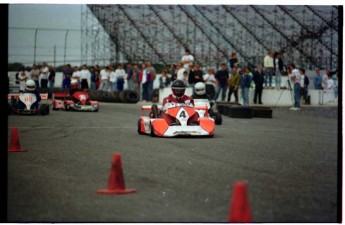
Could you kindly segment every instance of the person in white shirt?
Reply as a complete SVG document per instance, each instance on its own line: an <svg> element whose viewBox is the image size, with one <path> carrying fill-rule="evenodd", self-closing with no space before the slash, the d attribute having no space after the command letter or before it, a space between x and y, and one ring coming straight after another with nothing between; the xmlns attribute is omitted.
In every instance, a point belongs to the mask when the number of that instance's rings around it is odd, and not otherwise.
<svg viewBox="0 0 345 225"><path fill-rule="evenodd" d="M322 77L322 85L321 83L323 90L326 90L328 85L327 86L328 80L328 79L330 72L327 68L325 72L325 73Z"/></svg>
<svg viewBox="0 0 345 225"><path fill-rule="evenodd" d="M36 64L34 64L31 71L30 72L30 77L33 81L34 80L37 90L39 87L39 74L40 70L38 69Z"/></svg>
<svg viewBox="0 0 345 225"><path fill-rule="evenodd" d="M80 72L78 66L75 66L74 69L74 71L71 78L71 83L74 79L75 80L80 84L79 80L80 82Z"/></svg>
<svg viewBox="0 0 345 225"><path fill-rule="evenodd" d="M19 83L19 92L25 92L26 84L26 82L29 78L29 74L28 74L26 70L25 72L25 67L23 67L19 73L18 77Z"/></svg>
<svg viewBox="0 0 345 225"><path fill-rule="evenodd" d="M269 86L271 89L272 85L272 78L274 66L273 53L273 51L271 50L269 50L267 55L264 58L264 66L266 70L265 83L265 87L267 87L267 77L269 80Z"/></svg>
<svg viewBox="0 0 345 225"><path fill-rule="evenodd" d="M189 70L191 64L192 66L194 62L194 58L189 49L185 49L185 56L184 54L181 60L182 65L183 63L183 67L185 70Z"/></svg>
<svg viewBox="0 0 345 225"><path fill-rule="evenodd" d="M211 68L212 69L209 69L207 73L203 75L203 79L205 83L206 87L206 92L213 100L215 93L216 81L214 73L215 75L215 69Z"/></svg>
<svg viewBox="0 0 345 225"><path fill-rule="evenodd" d="M116 80L117 90L122 91L124 88L124 80L126 76L126 73L124 69L123 69L121 64L120 63L117 67L117 69L115 71Z"/></svg>
<svg viewBox="0 0 345 225"><path fill-rule="evenodd" d="M45 62L42 64L42 68L40 70L39 75L40 73L40 78L41 88L47 88L48 86L48 82L49 68L48 68L46 63Z"/></svg>
<svg viewBox="0 0 345 225"><path fill-rule="evenodd" d="M334 86L334 82L331 76L328 76L327 81L326 91L327 90L333 90L333 89L335 85Z"/></svg>
<svg viewBox="0 0 345 225"><path fill-rule="evenodd" d="M294 64L290 64L289 68L290 66L291 73L289 76L294 85L294 106L289 110L300 110L301 92L301 84L300 86L301 80L301 76L298 69L296 69Z"/></svg>
<svg viewBox="0 0 345 225"><path fill-rule="evenodd" d="M86 64L85 64L82 66L82 70L78 73L80 74L81 85L81 89L89 89L89 84L91 84L91 74L89 70L88 69Z"/></svg>
<svg viewBox="0 0 345 225"><path fill-rule="evenodd" d="M117 80L116 73L114 71L112 66L110 66L109 69L109 73L110 89L112 91L117 91Z"/></svg>
<svg viewBox="0 0 345 225"><path fill-rule="evenodd" d="M108 64L105 68L100 71L100 75L101 81L100 85L99 90L107 91L108 90L109 82L110 76L109 78L110 72L110 67Z"/></svg>
<svg viewBox="0 0 345 225"><path fill-rule="evenodd" d="M182 65L182 63L179 63L177 66L177 70L176 68L177 72L177 78L175 79L179 80L183 80L184 79L183 74L185 70L186 72L186 70Z"/></svg>

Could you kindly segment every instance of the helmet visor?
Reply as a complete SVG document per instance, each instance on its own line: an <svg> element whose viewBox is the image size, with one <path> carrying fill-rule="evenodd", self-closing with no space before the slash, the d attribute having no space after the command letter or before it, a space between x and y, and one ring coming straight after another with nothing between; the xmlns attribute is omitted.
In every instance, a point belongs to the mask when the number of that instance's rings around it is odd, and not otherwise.
<svg viewBox="0 0 345 225"><path fill-rule="evenodd" d="M186 88L184 87L172 87L172 91L173 95L175 95L177 97L182 97L184 95L185 91Z"/></svg>

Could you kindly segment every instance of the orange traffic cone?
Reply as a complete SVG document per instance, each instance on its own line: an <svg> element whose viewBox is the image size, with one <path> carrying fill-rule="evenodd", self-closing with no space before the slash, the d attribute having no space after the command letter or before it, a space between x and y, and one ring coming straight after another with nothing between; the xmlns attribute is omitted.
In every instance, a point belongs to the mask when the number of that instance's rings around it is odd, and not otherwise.
<svg viewBox="0 0 345 225"><path fill-rule="evenodd" d="M29 150L25 149L21 149L19 141L19 136L17 128L12 128L11 137L10 146L8 150L10 152L26 152Z"/></svg>
<svg viewBox="0 0 345 225"><path fill-rule="evenodd" d="M234 186L230 208L228 220L228 222L244 222L248 223L251 222L251 216L247 192L247 186L245 182L235 182Z"/></svg>
<svg viewBox="0 0 345 225"><path fill-rule="evenodd" d="M126 189L123 174L122 167L121 158L119 153L115 153L113 156L112 164L111 168L108 182L107 189L103 189L97 190L96 194L128 194L136 192L136 189Z"/></svg>

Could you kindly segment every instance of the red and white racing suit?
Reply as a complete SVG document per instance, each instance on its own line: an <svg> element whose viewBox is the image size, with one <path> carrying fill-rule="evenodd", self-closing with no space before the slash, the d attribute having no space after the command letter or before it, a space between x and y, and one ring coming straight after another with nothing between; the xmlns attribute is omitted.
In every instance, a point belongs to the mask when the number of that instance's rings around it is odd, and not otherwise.
<svg viewBox="0 0 345 225"><path fill-rule="evenodd" d="M180 98L175 98L173 94L168 95L170 96L164 98L163 100L162 107L163 112L164 112L168 109L169 105L169 103L179 103L186 104L186 105L194 107L194 101L192 97L184 95ZM188 125L192 123L193 122L198 121L198 117L199 118L197 111L189 120ZM168 115L164 113L163 113L162 117L170 124L174 122L173 118L172 118Z"/></svg>

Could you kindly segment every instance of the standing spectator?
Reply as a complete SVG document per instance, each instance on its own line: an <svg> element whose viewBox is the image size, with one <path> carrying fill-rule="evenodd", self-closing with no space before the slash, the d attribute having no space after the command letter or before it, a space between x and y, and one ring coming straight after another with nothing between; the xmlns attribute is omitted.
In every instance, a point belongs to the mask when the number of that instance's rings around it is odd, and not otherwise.
<svg viewBox="0 0 345 225"><path fill-rule="evenodd" d="M303 97L305 104L307 104L308 92L309 79L307 75L306 76L305 71L302 67L301 69L300 67L299 72L301 76L301 83L300 81L301 89L301 96Z"/></svg>
<svg viewBox="0 0 345 225"><path fill-rule="evenodd" d="M48 80L49 68L48 68L46 63L44 62L43 61L42 68L40 70L40 78L41 88L47 88L48 86Z"/></svg>
<svg viewBox="0 0 345 225"><path fill-rule="evenodd" d="M117 91L117 77L115 71L113 70L113 66L110 65L109 68L109 79L110 85L109 89L112 91Z"/></svg>
<svg viewBox="0 0 345 225"><path fill-rule="evenodd" d="M189 72L188 81L189 84L192 88L193 86L193 91L194 89L194 85L199 82L204 82L203 77L203 72L200 68L200 66L201 65L197 64L193 67L195 68ZM192 92L194 93L194 91Z"/></svg>
<svg viewBox="0 0 345 225"><path fill-rule="evenodd" d="M78 66L75 66L74 69L71 79L71 83L73 80L76 80L80 86L80 72Z"/></svg>
<svg viewBox="0 0 345 225"><path fill-rule="evenodd" d="M253 76L253 80L255 84L254 102L254 104L256 104L258 99L259 104L263 104L262 101L262 95L264 80L264 76L263 69L261 65L260 64L255 72L254 72Z"/></svg>
<svg viewBox="0 0 345 225"><path fill-rule="evenodd" d="M184 79L183 74L185 70L183 67L182 63L179 63L177 66L177 80L181 80Z"/></svg>
<svg viewBox="0 0 345 225"><path fill-rule="evenodd" d="M94 66L91 66L90 69L91 79L90 77L91 83L91 90L97 90L97 84L98 78L98 74L97 74Z"/></svg>
<svg viewBox="0 0 345 225"><path fill-rule="evenodd" d="M109 81L110 67L108 64L105 68L100 71L100 85L99 89L104 91L108 91L109 85Z"/></svg>
<svg viewBox="0 0 345 225"><path fill-rule="evenodd" d="M338 68L335 72L335 73L332 77L334 84L334 93L336 99L338 96Z"/></svg>
<svg viewBox="0 0 345 225"><path fill-rule="evenodd" d="M139 75L140 71L138 67L138 65L134 65L133 72L133 79L135 91L138 95L139 97L140 95L140 88Z"/></svg>
<svg viewBox="0 0 345 225"><path fill-rule="evenodd" d="M53 89L55 84L55 77L56 73L55 72L55 68L53 66L49 66L49 78L48 76L49 84L49 88Z"/></svg>
<svg viewBox="0 0 345 225"><path fill-rule="evenodd" d="M203 75L203 79L206 85L206 93L211 97L209 98L214 99L215 95L215 87L216 83L215 74L215 69L211 68L210 68L207 73Z"/></svg>
<svg viewBox="0 0 345 225"><path fill-rule="evenodd" d="M118 91L122 91L124 87L123 88L124 84L124 79L126 75L126 73L121 64L120 63L117 67L117 69L115 71L116 83L116 87Z"/></svg>
<svg viewBox="0 0 345 225"><path fill-rule="evenodd" d="M150 69L149 71L146 67L146 64L142 64L142 72L141 70L139 78L141 85L142 83L142 100L144 101L148 101L149 99L149 92L148 87L149 89L149 84L151 80Z"/></svg>
<svg viewBox="0 0 345 225"><path fill-rule="evenodd" d="M322 79L321 72L319 68L317 68L315 72L316 72L316 77L315 75L313 83L316 90L322 90Z"/></svg>
<svg viewBox="0 0 345 225"><path fill-rule="evenodd" d="M159 88L161 89L166 87L170 87L169 86L171 82L170 78L168 76L168 71L164 70L163 69L161 77L159 79Z"/></svg>
<svg viewBox="0 0 345 225"><path fill-rule="evenodd" d="M279 52L275 52L274 55L274 67L275 79L276 89L280 89L281 85L281 77L283 73L284 66L283 62L281 58L281 54Z"/></svg>
<svg viewBox="0 0 345 225"><path fill-rule="evenodd" d="M71 78L73 73L73 71L70 64L67 64L66 67L63 72L63 79L62 88L65 89L70 89Z"/></svg>
<svg viewBox="0 0 345 225"><path fill-rule="evenodd" d="M189 75L187 70L183 71L183 78L180 80L183 81L186 87L188 87L188 79Z"/></svg>
<svg viewBox="0 0 345 225"><path fill-rule="evenodd" d="M91 74L89 70L88 69L86 64L85 63L82 67L82 69L79 73L80 75L81 85L81 89L89 89L89 85L91 82Z"/></svg>
<svg viewBox="0 0 345 225"><path fill-rule="evenodd" d="M236 52L232 52L231 54L231 58L229 59L230 69L230 74L233 74L233 70L235 66L238 67L239 62L237 58L237 54Z"/></svg>
<svg viewBox="0 0 345 225"><path fill-rule="evenodd" d="M325 73L322 77L322 89L325 90L326 90L328 85L327 82L328 84L328 79L330 72L327 68L325 71Z"/></svg>
<svg viewBox="0 0 345 225"><path fill-rule="evenodd" d="M227 88L227 83L229 76L228 71L226 68L226 64L224 63L221 64L221 69L216 72L215 77L217 81L217 85L216 92L214 100L217 100L221 91L222 91L222 98L221 96L222 101L225 101L225 99Z"/></svg>
<svg viewBox="0 0 345 225"><path fill-rule="evenodd" d="M236 66L234 66L232 70L233 71L229 79L229 85L228 83L229 89L227 101L230 102L232 93L234 93L235 98L235 102L238 103L238 88L240 84L241 77L239 73L238 72L238 67Z"/></svg>
<svg viewBox="0 0 345 225"><path fill-rule="evenodd" d="M154 67L153 68L152 63L151 61L147 61L146 67L147 65L147 70L149 70L149 73L151 77L150 76L150 80L148 86L148 96L150 99L153 91L153 84L156 78L156 71Z"/></svg>
<svg viewBox="0 0 345 225"><path fill-rule="evenodd" d="M291 73L289 76L289 77L294 85L294 106L289 110L300 110L300 106L301 94L300 96L301 88L300 84L301 80L301 77L298 69L296 69L294 64L290 64L290 69Z"/></svg>
<svg viewBox="0 0 345 225"><path fill-rule="evenodd" d="M246 106L250 105L249 104L249 90L251 83L251 76L248 74L249 72L247 67L244 67L242 70L241 80L240 81L241 93L243 101L243 105Z"/></svg>
<svg viewBox="0 0 345 225"><path fill-rule="evenodd" d="M182 56L181 63L183 64L183 68L186 70L189 70L189 66L192 65L193 65L194 61L194 58L189 49L185 49L185 55Z"/></svg>
<svg viewBox="0 0 345 225"><path fill-rule="evenodd" d="M40 86L39 85L39 74L40 70L38 69L36 64L33 64L33 66L30 72L30 76L31 78L35 83L37 90Z"/></svg>
<svg viewBox="0 0 345 225"><path fill-rule="evenodd" d="M269 79L269 86L271 89L272 85L272 78L274 66L273 57L273 52L274 51L270 50L268 51L268 55L265 56L264 61L264 66L266 71L265 82L265 86L267 89L267 79Z"/></svg>
<svg viewBox="0 0 345 225"><path fill-rule="evenodd" d="M25 92L26 85L26 81L29 80L29 75L25 69L25 67L22 67L18 75L19 85L19 92Z"/></svg>
<svg viewBox="0 0 345 225"><path fill-rule="evenodd" d="M134 88L134 82L133 78L134 80L133 73L133 68L131 64L132 63L127 63L126 67L125 72L127 75L126 80L127 78L127 88L130 90L134 90L135 86Z"/></svg>
<svg viewBox="0 0 345 225"><path fill-rule="evenodd" d="M98 90L100 86L101 81L101 77L100 72L101 70L99 65L97 63L95 66L95 72L98 78L97 82L96 83L96 89Z"/></svg>
<svg viewBox="0 0 345 225"><path fill-rule="evenodd" d="M169 72L171 79L172 82L177 79L177 72L176 65L174 64L172 64L170 68Z"/></svg>
<svg viewBox="0 0 345 225"><path fill-rule="evenodd" d="M334 82L331 75L330 75L328 71L328 75L327 79L328 77L327 81L327 85L325 90L333 90L334 88Z"/></svg>

